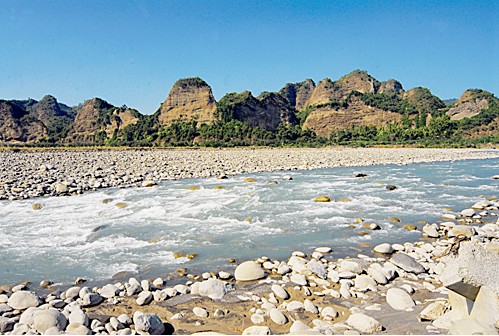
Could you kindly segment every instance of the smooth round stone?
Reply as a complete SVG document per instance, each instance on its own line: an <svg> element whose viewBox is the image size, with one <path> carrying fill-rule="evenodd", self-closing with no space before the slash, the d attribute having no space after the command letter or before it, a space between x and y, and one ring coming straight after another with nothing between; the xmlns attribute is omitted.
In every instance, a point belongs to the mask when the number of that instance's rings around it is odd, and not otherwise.
<svg viewBox="0 0 499 336"><path fill-rule="evenodd" d="M257 263L253 261L246 261L236 267L234 275L235 279L239 281L251 281L260 279L265 277L265 273L261 266Z"/></svg>
<svg viewBox="0 0 499 336"><path fill-rule="evenodd" d="M86 326L76 323L71 323L67 326L66 331L66 333L70 335L89 335L91 331Z"/></svg>
<svg viewBox="0 0 499 336"><path fill-rule="evenodd" d="M84 296L82 300L82 307L90 307L95 306L100 304L103 300L102 296L96 293L89 293Z"/></svg>
<svg viewBox="0 0 499 336"><path fill-rule="evenodd" d="M371 317L364 314L359 313L355 313L350 316L347 320L348 324L355 329L363 333L369 334L378 333L382 331L382 326L378 321Z"/></svg>
<svg viewBox="0 0 499 336"><path fill-rule="evenodd" d="M227 272L223 271L220 271L218 274L219 278L225 280L229 279L230 277L231 279L231 274Z"/></svg>
<svg viewBox="0 0 499 336"><path fill-rule="evenodd" d="M390 254L394 252L394 251L391 245L387 243L383 243L374 247L373 251L378 253L385 254Z"/></svg>
<svg viewBox="0 0 499 336"><path fill-rule="evenodd" d="M80 309L76 309L72 310L68 317L70 325L75 323L87 326L89 325L89 319L85 312L84 312Z"/></svg>
<svg viewBox="0 0 499 336"><path fill-rule="evenodd" d="M8 299L7 304L14 309L18 310L22 310L26 309L30 307L39 307L39 299L37 295L33 292L25 291L17 291L12 294Z"/></svg>
<svg viewBox="0 0 499 336"><path fill-rule="evenodd" d="M157 186L157 183L152 180L144 180L146 181L142 182L142 187L150 187Z"/></svg>
<svg viewBox="0 0 499 336"><path fill-rule="evenodd" d="M332 252L332 248L328 247L318 247L314 250L317 252L324 254L330 253Z"/></svg>
<svg viewBox="0 0 499 336"><path fill-rule="evenodd" d="M124 325L128 325L132 324L133 321L132 320L127 314L122 314L117 317L117 320Z"/></svg>
<svg viewBox="0 0 499 336"><path fill-rule="evenodd" d="M414 302L410 296L405 290L398 288L391 288L387 291L386 298L387 303L395 310L403 311L411 308L415 306Z"/></svg>
<svg viewBox="0 0 499 336"><path fill-rule="evenodd" d="M68 289L65 293L66 300L67 299L74 299L78 298L80 290L80 287L76 287L76 286Z"/></svg>
<svg viewBox="0 0 499 336"><path fill-rule="evenodd" d="M161 278L156 278L153 282L153 286L158 287L162 287L164 283L163 279Z"/></svg>
<svg viewBox="0 0 499 336"><path fill-rule="evenodd" d="M476 214L475 210L471 209L464 209L466 210L462 210L460 214L462 215L460 216L467 217L472 217Z"/></svg>
<svg viewBox="0 0 499 336"><path fill-rule="evenodd" d="M307 300L304 300L304 309L308 312L314 314L318 314L319 312L318 307L314 304L309 299L305 299Z"/></svg>
<svg viewBox="0 0 499 336"><path fill-rule="evenodd" d="M286 324L288 321L287 317L280 311L278 309L274 308L272 309L271 309L269 314L272 321L277 324L280 325Z"/></svg>
<svg viewBox="0 0 499 336"><path fill-rule="evenodd" d="M402 252L400 252L395 254L391 257L390 262L400 268L407 272L418 274L426 272L425 268L418 262L412 257Z"/></svg>
<svg viewBox="0 0 499 336"><path fill-rule="evenodd" d="M242 331L242 335L271 335L273 334L271 330L268 326L251 326Z"/></svg>
<svg viewBox="0 0 499 336"><path fill-rule="evenodd" d="M257 324L261 324L265 322L265 319L264 315L258 314L254 313L256 314L252 314L250 320L251 318L252 323Z"/></svg>
<svg viewBox="0 0 499 336"><path fill-rule="evenodd" d="M282 287L278 285L274 284L275 285L272 285L271 289L276 296L282 299L286 300L290 297L288 292Z"/></svg>
<svg viewBox="0 0 499 336"><path fill-rule="evenodd" d="M299 311L297 310L304 309L304 306L302 302L298 301L292 301L288 303L286 307L287 311L292 312Z"/></svg>
<svg viewBox="0 0 499 336"><path fill-rule="evenodd" d="M118 290L113 284L108 284L101 288L100 295L105 298L111 298L115 297Z"/></svg>
<svg viewBox="0 0 499 336"><path fill-rule="evenodd" d="M439 236L439 234L437 230L432 226L424 226L422 230L424 234L431 238L438 238Z"/></svg>
<svg viewBox="0 0 499 336"><path fill-rule="evenodd" d="M151 288L150 283L149 281L144 279L144 280L141 281L140 284L144 292L145 291L150 291Z"/></svg>
<svg viewBox="0 0 499 336"><path fill-rule="evenodd" d="M323 318L329 318L333 319L337 317L339 315L336 309L333 307L327 306L329 307L324 307L320 313Z"/></svg>
<svg viewBox="0 0 499 336"><path fill-rule="evenodd" d="M380 269L375 268L373 267L369 267L367 271L367 274L373 278L378 284L385 284L388 282L387 278Z"/></svg>
<svg viewBox="0 0 499 336"><path fill-rule="evenodd" d="M136 303L141 306L149 304L153 299L153 296L151 292L147 291L144 291L139 294L137 300L136 298Z"/></svg>
<svg viewBox="0 0 499 336"><path fill-rule="evenodd" d="M207 310L203 308L199 307L194 307L193 309L193 313L198 317L204 318L208 317L209 314Z"/></svg>
<svg viewBox="0 0 499 336"><path fill-rule="evenodd" d="M40 310L34 314L33 326L35 330L41 334L43 334L47 329L55 327L61 331L65 329L67 325L67 319L62 313L55 309L50 308L52 309L48 309Z"/></svg>
<svg viewBox="0 0 499 336"><path fill-rule="evenodd" d="M306 335L307 334L311 331L313 331L313 329L312 329L304 323L301 321L297 320L293 322L293 323L289 330L290 334Z"/></svg>

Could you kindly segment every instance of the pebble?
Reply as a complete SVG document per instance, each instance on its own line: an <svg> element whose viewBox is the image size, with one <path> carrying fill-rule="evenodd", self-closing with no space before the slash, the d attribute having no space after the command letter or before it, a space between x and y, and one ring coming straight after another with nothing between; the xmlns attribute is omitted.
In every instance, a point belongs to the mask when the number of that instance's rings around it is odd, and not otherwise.
<svg viewBox="0 0 499 336"><path fill-rule="evenodd" d="M271 288L272 292L278 297L285 300L289 299L289 293L283 287L274 284Z"/></svg>
<svg viewBox="0 0 499 336"><path fill-rule="evenodd" d="M410 296L406 291L399 288L391 288L387 290L386 299L387 302L393 309L398 310L406 310L410 309L416 305Z"/></svg>
<svg viewBox="0 0 499 336"><path fill-rule="evenodd" d="M265 277L265 273L261 266L257 263L253 261L246 261L237 266L235 270L234 276L236 280L241 281L248 281L257 280Z"/></svg>
<svg viewBox="0 0 499 336"><path fill-rule="evenodd" d="M153 296L151 292L147 291L142 291L138 296L136 300L136 303L140 306L149 304L153 299Z"/></svg>
<svg viewBox="0 0 499 336"><path fill-rule="evenodd" d="M378 321L371 317L361 313L353 313L347 320L347 322L350 326L363 333L369 334L378 333L382 331L382 326Z"/></svg>
<svg viewBox="0 0 499 336"><path fill-rule="evenodd" d="M270 310L269 315L272 321L277 324L280 325L286 324L288 321L288 319L282 312L275 308L274 308Z"/></svg>
<svg viewBox="0 0 499 336"><path fill-rule="evenodd" d="M394 252L394 251L391 245L387 243L383 243L374 247L373 251L378 253L385 254L390 254Z"/></svg>
<svg viewBox="0 0 499 336"><path fill-rule="evenodd" d="M209 316L209 314L207 310L203 308L199 307L194 307L193 309L193 313L198 317L205 318Z"/></svg>

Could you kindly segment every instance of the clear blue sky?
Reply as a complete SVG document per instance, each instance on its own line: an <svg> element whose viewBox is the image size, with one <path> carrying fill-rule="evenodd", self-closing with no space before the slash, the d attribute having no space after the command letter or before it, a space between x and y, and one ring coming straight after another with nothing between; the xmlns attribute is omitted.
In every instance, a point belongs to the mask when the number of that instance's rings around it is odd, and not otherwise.
<svg viewBox="0 0 499 336"><path fill-rule="evenodd" d="M378 80L399 79L407 90L416 86L425 86L442 99L458 97L466 88L482 88L499 96L499 1L312 1L245 1L187 0L139 1L1 0L0 5L0 99L41 99L46 93L69 105L75 105L93 97L100 97L116 105L127 104L145 114L153 113L164 100L175 81L180 78L198 76L206 80L212 87L217 100L228 92L252 91L256 96L262 91L277 91L287 82L298 82L310 77L317 82L326 77L336 79L355 69L365 69Z"/></svg>

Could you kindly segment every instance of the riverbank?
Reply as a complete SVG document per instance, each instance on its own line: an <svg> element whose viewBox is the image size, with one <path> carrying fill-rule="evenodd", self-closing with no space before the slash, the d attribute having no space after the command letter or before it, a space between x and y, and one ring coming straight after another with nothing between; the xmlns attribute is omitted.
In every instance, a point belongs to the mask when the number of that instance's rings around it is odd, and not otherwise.
<svg viewBox="0 0 499 336"><path fill-rule="evenodd" d="M392 164L408 164L418 162L451 161L456 160L494 158L499 157L499 150L469 149L378 148L257 148L253 149L163 149L139 150L135 149L117 150L42 150L0 151L0 200L17 200L45 196L75 195L94 190L112 187L120 187L124 188L153 186L160 181L187 178L221 177L254 172L296 170L308 170L322 168Z"/></svg>
<svg viewBox="0 0 499 336"><path fill-rule="evenodd" d="M83 283L67 289L50 288L50 283L44 283L46 294L32 292L34 285L2 286L0 292L0 333L11 334L33 332L55 334L62 332L84 334L132 334L136 331L154 334L207 332L227 334L283 334L287 333L304 334L441 334L461 332L469 334L474 332L497 333L499 306L498 296L499 202L491 200L479 202L460 212L442 214L443 222L427 224L423 227L420 241L401 244L379 244L370 253L338 259L330 258L331 247L318 247L309 251L293 251L288 260L271 260L265 256L239 264L234 272L207 272L200 274L181 274L183 283L172 286L167 279L130 279L90 288ZM451 294L448 286L460 293L458 283L466 284L467 288L487 289L480 299L475 293L473 310L464 317L458 302L461 294Z"/></svg>

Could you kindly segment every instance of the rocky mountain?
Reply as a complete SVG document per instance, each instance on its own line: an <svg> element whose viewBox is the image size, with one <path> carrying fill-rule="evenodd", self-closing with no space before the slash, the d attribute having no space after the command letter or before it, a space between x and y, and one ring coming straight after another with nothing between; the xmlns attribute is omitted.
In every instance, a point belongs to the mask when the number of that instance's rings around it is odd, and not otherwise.
<svg viewBox="0 0 499 336"><path fill-rule="evenodd" d="M298 111L304 109L305 105L310 98L312 94L316 87L315 83L312 79L308 79L304 81L297 83L287 83L279 92L280 95L285 98L290 106L294 108Z"/></svg>
<svg viewBox="0 0 499 336"><path fill-rule="evenodd" d="M336 80L325 78L317 84L311 79L295 83L287 83L279 92L264 92L257 96L248 91L227 94L216 102L210 86L199 77L179 79L172 87L166 99L154 115L146 116L125 106L117 107L99 98L90 99L75 107L70 107L57 101L55 97L48 95L37 101L33 99L21 100L0 100L0 143L29 143L83 145L105 144L112 145L170 145L200 143L204 140L221 146L228 139L236 139L234 144L251 144L258 136L266 140L258 144L272 144L275 138L284 137L289 141L312 141L317 136L329 139L334 132L334 140L348 133L348 139L359 135L362 139L383 139L390 142L399 139L417 141L429 136L439 139L458 133L462 138L472 139L478 137L499 138L499 100L491 93L477 89L466 90L455 103L445 103L427 88L417 87L406 91L399 81L392 79L380 82L365 71L356 70ZM372 138L376 131L381 138ZM369 137L363 132L368 128L370 133ZM234 126L238 133L231 135Z"/></svg>
<svg viewBox="0 0 499 336"><path fill-rule="evenodd" d="M118 108L99 98L94 98L84 102L84 103L76 108L76 115L65 141L70 143L87 144L91 144L97 142L101 142L109 138L116 137L121 129L138 122L141 115L136 110L125 107Z"/></svg>
<svg viewBox="0 0 499 336"><path fill-rule="evenodd" d="M460 120L464 118L469 118L473 117L477 115L483 110L489 108L489 103L493 101L497 103L498 99L491 94L483 90L475 89L469 89L464 92L456 102L454 102L450 109L447 111L447 115L449 115L452 120Z"/></svg>
<svg viewBox="0 0 499 336"><path fill-rule="evenodd" d="M43 138L47 137L48 133L47 127L40 121L32 116L15 102L11 101L0 100L0 141L5 143L16 142L25 142L29 143L36 142Z"/></svg>
<svg viewBox="0 0 499 336"><path fill-rule="evenodd" d="M347 104L325 104L317 106L310 111L303 125L303 129L308 129L314 131L318 136L325 137L329 137L333 131L341 130L360 126L371 125L381 127L392 122L398 122L402 119L402 115L398 113L381 109L366 105L359 97L353 96L348 100Z"/></svg>
<svg viewBox="0 0 499 336"><path fill-rule="evenodd" d="M222 119L227 121L233 119L248 123L251 127L258 127L265 130L271 131L275 131L281 123L287 124L290 123L294 124L297 120L294 113L294 109L284 97L279 94L266 92L261 95L257 98L252 95L248 90L241 93L231 93L224 96L218 103L218 111Z"/></svg>
<svg viewBox="0 0 499 336"><path fill-rule="evenodd" d="M200 124L205 123L211 123L217 120L216 111L216 102L210 86L203 79L197 78L187 78L178 80L173 86L165 101L161 105L157 113L158 121L162 126L166 126L176 122L182 122L196 119Z"/></svg>

